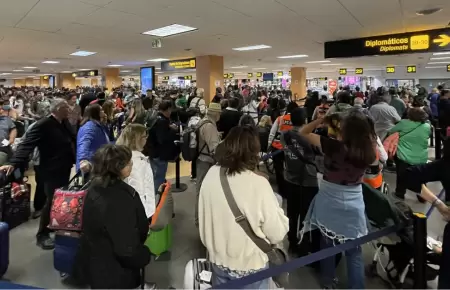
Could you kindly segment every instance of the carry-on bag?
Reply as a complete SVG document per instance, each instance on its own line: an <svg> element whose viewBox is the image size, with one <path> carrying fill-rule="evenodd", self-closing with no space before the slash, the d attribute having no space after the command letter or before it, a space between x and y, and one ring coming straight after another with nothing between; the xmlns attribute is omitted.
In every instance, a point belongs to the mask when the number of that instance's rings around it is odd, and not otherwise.
<svg viewBox="0 0 450 290"><path fill-rule="evenodd" d="M200 289L202 290L211 288L212 284L211 283L212 272L211 267L211 263L205 259L193 259L186 264L184 276L184 289L196 289L194 290Z"/></svg>
<svg viewBox="0 0 450 290"><path fill-rule="evenodd" d="M7 223L1 222L0 223L0 279L5 274L8 268L9 264L9 227Z"/></svg>
<svg viewBox="0 0 450 290"><path fill-rule="evenodd" d="M68 231L57 231L55 234L55 247L53 253L53 259L54 269L60 272L61 277L72 274L73 267L75 260L76 255L78 250L80 238L80 234L78 232Z"/></svg>
<svg viewBox="0 0 450 290"><path fill-rule="evenodd" d="M27 181L27 177L23 177L17 181L10 182L0 188L0 220L7 223L10 230L29 220L30 214L30 199L31 185Z"/></svg>

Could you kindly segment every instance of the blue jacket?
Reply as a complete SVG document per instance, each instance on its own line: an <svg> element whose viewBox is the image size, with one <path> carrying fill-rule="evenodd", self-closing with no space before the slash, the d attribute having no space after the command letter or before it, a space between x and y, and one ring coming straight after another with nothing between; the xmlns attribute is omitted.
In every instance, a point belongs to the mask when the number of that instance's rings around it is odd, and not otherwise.
<svg viewBox="0 0 450 290"><path fill-rule="evenodd" d="M431 94L429 99L430 103L430 107L433 117L437 118L439 114L438 106L439 102L440 95L436 93L432 93L434 94Z"/></svg>
<svg viewBox="0 0 450 290"><path fill-rule="evenodd" d="M101 124L95 121L88 121L79 129L77 137L77 146L76 167L78 171L80 162L80 161L85 160L91 161L94 154L100 147L110 142L107 132Z"/></svg>

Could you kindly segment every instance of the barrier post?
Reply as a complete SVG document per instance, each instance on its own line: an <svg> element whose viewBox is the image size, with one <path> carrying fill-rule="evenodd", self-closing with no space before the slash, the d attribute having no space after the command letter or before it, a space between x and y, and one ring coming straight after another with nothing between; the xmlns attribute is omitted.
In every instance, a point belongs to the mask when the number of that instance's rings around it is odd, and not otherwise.
<svg viewBox="0 0 450 290"><path fill-rule="evenodd" d="M435 159L441 159L442 155L441 148L442 145L441 134L442 129L438 127L436 127L435 130Z"/></svg>
<svg viewBox="0 0 450 290"><path fill-rule="evenodd" d="M176 175L175 180L175 185L174 189L172 186L171 191L174 192L183 192L187 190L187 185L183 183L180 182L180 157L178 157L175 161L175 171Z"/></svg>
<svg viewBox="0 0 450 290"><path fill-rule="evenodd" d="M430 143L430 147L434 147L434 136L435 132L433 131L435 131L435 127L433 126L431 126L431 132Z"/></svg>
<svg viewBox="0 0 450 290"><path fill-rule="evenodd" d="M414 235L414 289L427 289L426 270L426 264L427 242L427 219L425 215L421 213L414 213L413 217Z"/></svg>

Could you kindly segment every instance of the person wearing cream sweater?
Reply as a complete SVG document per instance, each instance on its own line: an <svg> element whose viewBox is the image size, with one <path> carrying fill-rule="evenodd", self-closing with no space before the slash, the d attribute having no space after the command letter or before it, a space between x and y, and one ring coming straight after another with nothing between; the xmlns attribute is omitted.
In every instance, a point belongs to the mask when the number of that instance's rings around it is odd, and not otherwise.
<svg viewBox="0 0 450 290"><path fill-rule="evenodd" d="M265 239L272 244L278 244L283 240L288 231L288 220L280 206L267 179L254 172L259 161L257 153L259 149L259 138L255 131L247 126L239 126L232 129L226 139L218 145L215 156L218 163L210 169L205 177L200 190L199 205L199 229L202 242L208 250L209 259L212 263L212 287L234 279L245 276L268 267L268 257L253 242L236 221L228 204L220 182L220 169L223 167L227 168L227 176L233 196L240 210L247 219L256 235ZM245 287L248 288L267 289L269 280L264 280Z"/></svg>

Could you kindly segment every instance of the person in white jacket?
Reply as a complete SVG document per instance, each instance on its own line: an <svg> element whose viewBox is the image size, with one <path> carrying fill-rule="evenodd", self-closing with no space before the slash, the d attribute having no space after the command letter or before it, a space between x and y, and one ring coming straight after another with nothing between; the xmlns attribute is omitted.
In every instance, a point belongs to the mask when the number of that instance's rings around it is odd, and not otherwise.
<svg viewBox="0 0 450 290"><path fill-rule="evenodd" d="M155 192L153 178L153 173L151 168L149 159L142 152L147 139L147 130L145 126L140 124L130 124L124 128L116 143L118 145L123 145L129 148L132 152L132 157L133 167L130 176L124 180L127 183L135 189L139 195L145 209L146 214L149 219L152 217L155 212L156 205Z"/></svg>

